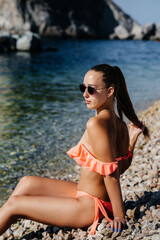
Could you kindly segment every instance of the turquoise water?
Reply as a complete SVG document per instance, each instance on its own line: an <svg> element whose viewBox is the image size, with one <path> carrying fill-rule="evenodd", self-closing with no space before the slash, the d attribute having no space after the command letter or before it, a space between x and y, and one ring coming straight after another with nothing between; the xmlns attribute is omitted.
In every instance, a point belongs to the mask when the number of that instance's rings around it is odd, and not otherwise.
<svg viewBox="0 0 160 240"><path fill-rule="evenodd" d="M0 184L1 202L5 199L15 186L17 182L22 176L30 174L35 175L60 177L62 175L72 171L73 162L65 153L70 147L76 144L84 130L87 119L95 113L87 110L78 86L83 81L83 77L90 67L100 63L108 63L112 65L118 65L122 70L126 78L128 89L136 110L144 109L145 108L160 97L160 43L148 41L121 41L93 40L72 40L64 41L61 40L52 42L60 50L57 52L44 52L35 54L23 53L20 52L16 53L0 55L0 155ZM51 44L51 42L46 43L44 44Z"/></svg>

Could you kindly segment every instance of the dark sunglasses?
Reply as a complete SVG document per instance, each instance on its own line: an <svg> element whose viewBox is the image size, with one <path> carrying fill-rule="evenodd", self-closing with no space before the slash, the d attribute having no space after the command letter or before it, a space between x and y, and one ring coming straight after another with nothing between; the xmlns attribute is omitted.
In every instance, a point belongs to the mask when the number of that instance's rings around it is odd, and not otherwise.
<svg viewBox="0 0 160 240"><path fill-rule="evenodd" d="M84 93L87 87L88 94L89 93L91 95L95 93L96 91L97 90L104 89L107 87L99 88L97 89L92 87L90 86L86 87L85 85L81 84L80 83L79 88L82 93Z"/></svg>

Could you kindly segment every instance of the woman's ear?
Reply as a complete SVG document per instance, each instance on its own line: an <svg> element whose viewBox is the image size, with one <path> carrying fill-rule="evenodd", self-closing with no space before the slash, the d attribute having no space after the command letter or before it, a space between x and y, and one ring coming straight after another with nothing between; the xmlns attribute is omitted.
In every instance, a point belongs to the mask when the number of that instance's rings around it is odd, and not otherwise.
<svg viewBox="0 0 160 240"><path fill-rule="evenodd" d="M107 96L110 97L114 95L114 88L115 87L111 86L107 89Z"/></svg>

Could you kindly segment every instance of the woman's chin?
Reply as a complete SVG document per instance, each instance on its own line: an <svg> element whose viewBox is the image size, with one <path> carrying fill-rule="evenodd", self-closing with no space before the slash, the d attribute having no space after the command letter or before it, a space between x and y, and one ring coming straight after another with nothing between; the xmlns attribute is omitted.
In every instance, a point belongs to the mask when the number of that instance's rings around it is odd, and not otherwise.
<svg viewBox="0 0 160 240"><path fill-rule="evenodd" d="M87 103L87 108L91 110L92 110L96 108L92 106L88 104Z"/></svg>

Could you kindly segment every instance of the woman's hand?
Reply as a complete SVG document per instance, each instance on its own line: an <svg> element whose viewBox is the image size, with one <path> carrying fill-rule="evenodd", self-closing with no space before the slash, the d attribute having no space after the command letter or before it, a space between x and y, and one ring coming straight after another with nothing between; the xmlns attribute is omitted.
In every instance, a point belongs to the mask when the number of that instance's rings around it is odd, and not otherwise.
<svg viewBox="0 0 160 240"><path fill-rule="evenodd" d="M136 138L144 131L145 127L145 125L143 121L142 123L142 127L140 128L136 126L132 123L131 124L129 128L129 138L131 139Z"/></svg>
<svg viewBox="0 0 160 240"><path fill-rule="evenodd" d="M107 228L111 228L112 231L119 232L124 229L124 228L126 225L125 219L121 217L115 217L114 220L107 225Z"/></svg>

